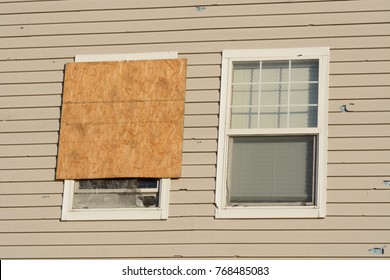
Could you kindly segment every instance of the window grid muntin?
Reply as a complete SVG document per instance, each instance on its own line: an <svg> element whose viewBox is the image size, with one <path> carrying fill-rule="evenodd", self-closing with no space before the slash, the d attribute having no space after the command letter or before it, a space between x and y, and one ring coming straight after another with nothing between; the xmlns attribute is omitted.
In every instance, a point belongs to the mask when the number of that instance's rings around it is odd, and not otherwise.
<svg viewBox="0 0 390 280"><path fill-rule="evenodd" d="M287 111L287 117L286 127L275 126L274 128L281 129L290 129L290 107L307 107L308 109L311 107L317 107L316 114L315 126L309 126L305 127L297 126L302 129L307 128L318 127L320 119L319 112L318 96L319 92L320 68L320 58L288 59L233 59L230 60L230 72L228 92L229 90L227 122L228 124L227 130L236 129L232 127L233 114L231 109L238 108L249 108L248 116L253 108L257 108L257 129L262 129L260 126L261 112L261 108L281 108L286 107ZM276 85L279 84L285 84L288 86L287 93L287 97L288 101L286 105L274 104L276 105L262 105L261 103L262 85ZM279 81L281 82L262 82L263 65L263 61L274 62L288 61L288 82ZM297 104L291 104L291 84L316 84L317 88L316 92L317 96L317 103ZM258 85L258 105L232 105L234 91L232 87L236 85ZM317 73L316 80L300 81L291 81L291 76L292 62L294 61L316 61ZM247 62L252 63L259 61L259 82L233 82L234 68L234 64ZM248 117L248 127L239 129L254 129L249 125L250 121L250 117ZM307 115L308 120L311 116L308 110ZM276 114L275 115L280 117L280 115ZM309 96L310 92L308 92Z"/></svg>

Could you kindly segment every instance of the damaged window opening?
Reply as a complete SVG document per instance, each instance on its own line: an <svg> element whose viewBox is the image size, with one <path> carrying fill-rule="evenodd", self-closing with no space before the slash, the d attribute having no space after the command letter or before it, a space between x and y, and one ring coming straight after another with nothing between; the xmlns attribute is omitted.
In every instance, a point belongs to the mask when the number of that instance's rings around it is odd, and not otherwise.
<svg viewBox="0 0 390 280"><path fill-rule="evenodd" d="M95 180L83 180L75 181L73 204L73 209L105 208L123 208L158 207L159 205L159 196L158 198L159 183L159 179L97 179Z"/></svg>
<svg viewBox="0 0 390 280"><path fill-rule="evenodd" d="M74 63L66 64L62 105L60 136L56 174L56 180L64 180L64 190L61 220L159 220L168 218L170 185L171 179L180 177L184 120L184 103L186 72L186 59L178 59L178 52L160 52L156 53L146 53L87 55L77 55Z"/></svg>

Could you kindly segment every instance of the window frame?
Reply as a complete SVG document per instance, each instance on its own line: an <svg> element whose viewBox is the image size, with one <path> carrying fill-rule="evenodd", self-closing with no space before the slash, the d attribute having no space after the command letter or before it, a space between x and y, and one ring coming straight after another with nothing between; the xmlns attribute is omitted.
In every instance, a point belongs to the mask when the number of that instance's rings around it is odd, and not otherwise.
<svg viewBox="0 0 390 280"><path fill-rule="evenodd" d="M80 209L75 209L72 207L73 203L73 198L76 180L65 180L64 185L63 204L61 220L128 220L151 219L167 219L168 217L170 183L170 179L165 178L160 180L159 187L159 207L153 208L102 208Z"/></svg>
<svg viewBox="0 0 390 280"><path fill-rule="evenodd" d="M216 196L215 200L217 208L215 214L215 218L322 218L326 216L326 190L327 168L328 100L329 66L329 54L330 50L327 46L317 48L270 49L253 49L223 50L222 55L221 86L218 145L217 169L216 184ZM315 205L311 206L266 205L246 206L231 206L227 205L227 190L229 145L229 137L240 136L284 136L305 135L316 135L318 143L317 149L316 176ZM234 61L268 61L291 60L300 60L315 59L319 61L317 127L297 128L267 128L245 129L229 129L230 115L231 90L230 87L232 80L232 66Z"/></svg>
<svg viewBox="0 0 390 280"><path fill-rule="evenodd" d="M160 178L158 193L159 193L159 207L153 208L102 208L80 209L72 209L75 186L75 180L64 180L64 188L62 208L61 220L141 220L147 220L151 219L156 220L167 219L169 210L169 200L170 186L171 182L170 178ZM139 60L175 59L179 58L177 52L153 52L151 53L110 54L88 55L75 55L75 62L95 62L116 61Z"/></svg>

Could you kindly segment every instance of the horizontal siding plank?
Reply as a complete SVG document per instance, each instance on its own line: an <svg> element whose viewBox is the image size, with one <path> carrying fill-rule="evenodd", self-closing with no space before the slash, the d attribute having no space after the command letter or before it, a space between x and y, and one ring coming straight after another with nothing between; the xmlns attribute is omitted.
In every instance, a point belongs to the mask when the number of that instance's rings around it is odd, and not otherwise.
<svg viewBox="0 0 390 280"><path fill-rule="evenodd" d="M390 50L389 48L375 49L375 52L371 49L362 49L358 48L360 49L349 49L341 50L343 49L333 50L332 52L331 61L334 62L361 61L359 62L375 61L379 61L390 60Z"/></svg>
<svg viewBox="0 0 390 280"><path fill-rule="evenodd" d="M345 112L343 113L340 112L336 113L329 113L329 124L345 125L352 124L390 124L390 112ZM348 111L348 106L347 109Z"/></svg>
<svg viewBox="0 0 390 280"><path fill-rule="evenodd" d="M332 151L328 152L328 162L331 163L390 163L390 150L386 151L380 150L382 151Z"/></svg>
<svg viewBox="0 0 390 280"><path fill-rule="evenodd" d="M61 215L61 207L29 207L17 208L14 207L10 208L0 208L0 220L27 220L48 219L60 219Z"/></svg>
<svg viewBox="0 0 390 280"><path fill-rule="evenodd" d="M355 75L332 75L330 76L330 80L329 82L330 86L389 86L390 84L390 74L357 74Z"/></svg>
<svg viewBox="0 0 390 280"><path fill-rule="evenodd" d="M369 125L329 125L329 137L386 137L390 136L390 125L376 125L373 124Z"/></svg>
<svg viewBox="0 0 390 280"><path fill-rule="evenodd" d="M54 108L50 107L46 108L39 108L17 109L1 109L0 112L0 120L4 121L7 120L27 120L50 119L59 119L60 117L60 108L58 107Z"/></svg>
<svg viewBox="0 0 390 280"><path fill-rule="evenodd" d="M56 157L14 157L12 158L1 158L0 161L0 170L9 170L30 169L54 168L56 167Z"/></svg>
<svg viewBox="0 0 390 280"><path fill-rule="evenodd" d="M176 190L215 190L215 178L181 178L179 179L171 179L171 190L175 191Z"/></svg>
<svg viewBox="0 0 390 280"><path fill-rule="evenodd" d="M327 3L329 1L308 1L304 0L296 3L285 3L277 1L279 3L253 1L240 2L241 5L235 5L238 1L221 2L220 0L216 6L214 2L194 1L183 3L183 1L174 1L173 5L171 1L158 2L154 2L151 6L147 1L140 4L136 2L115 2L111 5L94 4L89 3L77 4L70 2L65 4L57 5L53 3L48 4L35 4L23 5L26 3L14 4L1 4L3 17L5 18L0 23L1 24L46 23L59 23L73 21L78 22L82 22L92 18L100 19L100 21L127 19L137 20L151 18L159 19L164 18L211 17L217 16L258 15L269 15L280 14L280 11L288 11L283 14L320 13L364 11L382 11L388 9L388 3L383 0L378 0L377 5L370 5L366 2L361 2L357 5L351 5L344 2L346 1L334 1ZM195 9L197 5L205 7L204 10ZM29 13L28 17L23 13ZM38 14L31 13L36 11Z"/></svg>
<svg viewBox="0 0 390 280"><path fill-rule="evenodd" d="M51 182L0 182L0 194L63 194L63 181L53 181Z"/></svg>
<svg viewBox="0 0 390 280"><path fill-rule="evenodd" d="M218 116L216 115L192 115L190 116L185 116L184 119L184 126L187 127L217 127L218 125Z"/></svg>
<svg viewBox="0 0 390 280"><path fill-rule="evenodd" d="M37 169L39 170L0 170L0 182L23 182L44 181L53 181L55 178L55 174L54 169L41 169L43 170Z"/></svg>
<svg viewBox="0 0 390 280"><path fill-rule="evenodd" d="M375 176L365 177L360 177L354 176L356 177L328 177L327 182L327 189L347 190L356 189L368 190L377 189L375 190L382 189L387 190L390 188L384 184L384 180L390 180L390 176L374 177Z"/></svg>
<svg viewBox="0 0 390 280"><path fill-rule="evenodd" d="M171 0L161 3L158 1L144 1L144 3L140 4L136 1L129 1L125 2L118 0L112 0L109 6L104 2L90 3L86 2L79 6L77 5L77 1L62 1L55 3L54 1L43 3L40 1L37 3L17 3L20 2L29 2L31 1L23 1L8 2L1 5L4 14L11 13L20 13L43 12L68 11L98 10L125 9L160 8L173 7L183 7L197 5L202 5L209 6L215 3L211 1L201 1L197 0L193 1L187 1L187 2ZM273 1L271 0L258 2L258 1L251 0L249 1L242 1L242 4L265 3L270 5ZM220 4L236 4L236 1L228 0L219 1ZM321 2L322 0L313 0ZM309 0L304 0L300 2L308 1Z"/></svg>
<svg viewBox="0 0 390 280"><path fill-rule="evenodd" d="M6 84L31 83L45 83L62 82L63 80L63 71L40 71L38 72L22 72L4 73L0 73L0 84Z"/></svg>
<svg viewBox="0 0 390 280"><path fill-rule="evenodd" d="M220 75L220 65L195 66L191 66L191 65L187 67L187 78L192 78L211 77L219 77Z"/></svg>
<svg viewBox="0 0 390 280"><path fill-rule="evenodd" d="M327 198L328 202L338 202L370 203L390 203L390 188L386 190L377 190L373 189L369 190L332 190L327 192Z"/></svg>
<svg viewBox="0 0 390 280"><path fill-rule="evenodd" d="M189 90L214 90L219 89L220 85L220 81L219 78L191 78L186 80L186 89Z"/></svg>
<svg viewBox="0 0 390 280"><path fill-rule="evenodd" d="M217 141L215 140L184 140L183 143L183 151L186 152L216 152L217 150Z"/></svg>
<svg viewBox="0 0 390 280"><path fill-rule="evenodd" d="M0 105L4 107L3 102L6 108L13 107L19 107L20 100L12 98L3 99L3 96L35 95L60 95L62 92L62 83L48 83L44 84L0 84L0 93L1 101ZM58 99L58 97L46 97L46 103L44 103L44 97L40 97L29 99L35 104L36 102L42 106L42 104L49 103L49 106L52 106L52 104L57 102L58 105L58 100L56 101L53 99Z"/></svg>
<svg viewBox="0 0 390 280"><path fill-rule="evenodd" d="M107 21L102 25L96 18L90 18L89 22L79 22L75 23L69 22L73 18L69 18L66 23L48 24L39 24L20 26L21 25L0 26L0 36L5 37L43 36L58 35L105 33L123 33L130 32L134 33L176 30L213 29L240 28L251 26L251 28L258 27L264 28L286 26L312 26L327 25L358 24L387 23L390 12L366 12L325 14L296 14L292 15L284 14L275 15L271 17L262 15L242 16L236 16L232 17L228 15L214 18L210 17L205 20L203 17L148 20L149 19L133 21L128 18L121 20L118 19Z"/></svg>
<svg viewBox="0 0 390 280"><path fill-rule="evenodd" d="M328 164L328 176L388 176L390 169L390 164L386 163L380 164L338 164L334 163L332 164Z"/></svg>
<svg viewBox="0 0 390 280"><path fill-rule="evenodd" d="M200 165L196 166L183 166L182 169L181 177L184 178L193 178L206 177L204 178L211 177L215 177L216 171L215 165Z"/></svg>
<svg viewBox="0 0 390 280"><path fill-rule="evenodd" d="M0 232L86 232L84 231L93 232L148 231L165 230L173 231L186 230L238 230L242 231L249 230L390 230L390 217L364 217L352 216L347 218L343 217L327 217L324 219L215 219L214 215L209 217L199 217L169 218L168 220L154 221L134 221L130 222L126 221L89 221L87 224L82 221L62 222L58 219L52 220L38 220L0 221Z"/></svg>
<svg viewBox="0 0 390 280"><path fill-rule="evenodd" d="M373 26L361 24L359 25L321 26L278 27L268 28L253 28L249 29L245 28L209 30L169 31L146 33L91 34L81 35L71 35L61 36L57 35L49 36L3 38L0 49L19 48L53 47L68 46L83 46L115 44L125 44L135 42L139 44L146 43L162 43L185 42L191 42L224 41L233 38L236 40L272 39L289 38L293 39L306 38L355 36L375 36L388 35L388 31L390 24L382 24Z"/></svg>
<svg viewBox="0 0 390 280"><path fill-rule="evenodd" d="M204 153L183 153L182 158L182 164L185 165L194 165L198 164L202 165L206 164L210 165L211 164L216 164L216 154L215 152L211 153L206 153L202 152Z"/></svg>
<svg viewBox="0 0 390 280"><path fill-rule="evenodd" d="M219 100L219 91L217 90L198 90L194 91L187 91L186 94L185 99L186 103L193 102L218 102Z"/></svg>
<svg viewBox="0 0 390 280"><path fill-rule="evenodd" d="M61 95L51 95L49 96L28 96L6 97L0 97L0 108L21 108L30 107L28 108L37 107L53 107L60 106L61 104Z"/></svg>
<svg viewBox="0 0 390 280"><path fill-rule="evenodd" d="M301 244L190 244L178 245L174 244L154 245L113 245L91 246L86 247L74 245L72 246L8 246L7 249L0 252L0 258L38 258L42 259L51 258L100 258L104 259L111 258L172 258L177 259L178 257L188 258L192 257L201 258L221 258L225 257L246 258L273 258L300 257L309 258L309 257L348 258L356 257L365 258L374 257L368 250L378 246L376 242L372 244L313 244L309 246L305 246L303 251ZM388 256L375 256L377 259L389 257Z"/></svg>
<svg viewBox="0 0 390 280"><path fill-rule="evenodd" d="M53 206L62 206L62 194L38 194L36 195L0 195L0 202L1 208L6 207L33 207L46 206L44 207Z"/></svg>
<svg viewBox="0 0 390 280"><path fill-rule="evenodd" d="M284 39L279 38L270 40L265 38L260 38L256 40L243 40L233 41L230 39L223 41L197 42L182 42L166 43L152 44L148 43L144 44L136 43L132 41L122 45L120 44L85 46L75 46L71 48L67 47L43 48L4 49L0 49L0 60L37 59L44 59L56 57L72 57L77 54L105 54L126 53L153 52L172 51L173 48L180 53L189 53L198 52L202 53L219 52L223 49L230 49L277 48L299 48L303 46L308 47L319 47L328 46L332 49L356 48L357 45L360 49L377 48L385 48L390 45L390 36L358 36L356 37L306 38L302 38L296 39L288 37Z"/></svg>
<svg viewBox="0 0 390 280"><path fill-rule="evenodd" d="M0 122L0 132L40 132L46 131L44 132L53 131L58 131L59 129L59 120L34 120L32 121L10 121Z"/></svg>
<svg viewBox="0 0 390 280"><path fill-rule="evenodd" d="M345 105L347 106L347 110L353 112L367 112L390 111L390 100L382 99L355 100L349 100L351 99L347 100L344 100L330 101L329 106L329 110L332 111L339 111L340 107L340 106ZM366 98L370 98L371 96L367 91L366 94Z"/></svg>
<svg viewBox="0 0 390 280"><path fill-rule="evenodd" d="M216 52L214 53L179 53L178 56L179 58L183 58L187 59L187 65L210 65L221 64L222 58L221 52Z"/></svg>
<svg viewBox="0 0 390 280"><path fill-rule="evenodd" d="M192 128L186 128L185 126L183 135L184 139L216 139L217 135L217 129L216 127L212 127Z"/></svg>
<svg viewBox="0 0 390 280"><path fill-rule="evenodd" d="M0 145L30 144L56 144L58 141L58 132L30 132L26 133L0 133ZM20 147L22 153L25 153L23 147ZM31 147L26 147L27 151L30 148L35 149ZM51 146L50 151L53 151L53 146ZM40 149L41 147L35 148Z"/></svg>
<svg viewBox="0 0 390 280"><path fill-rule="evenodd" d="M215 215L215 206L212 204L191 204L193 205L185 204L176 204L172 205L172 203L169 208L169 217L200 217L205 216L214 217Z"/></svg>
<svg viewBox="0 0 390 280"><path fill-rule="evenodd" d="M20 157L43 156L56 156L57 154L57 145L55 144L48 145L50 144L46 145L0 145L0 157Z"/></svg>
<svg viewBox="0 0 390 280"><path fill-rule="evenodd" d="M108 240L110 240L109 244L125 244L129 245L142 244L189 244L193 243L212 244L224 244L228 243L241 244L256 244L285 243L294 244L333 243L331 244L342 243L346 244L355 243L388 243L390 234L389 230L375 231L361 230L352 232L350 231L252 231L224 231L222 235L219 231L186 231L176 232L166 231L144 232L131 232L93 233L89 232L83 233L24 233L0 234L0 245L6 245L10 246L19 245L106 245Z"/></svg>
<svg viewBox="0 0 390 280"><path fill-rule="evenodd" d="M355 101L358 99L362 100L367 99L383 99L388 98L388 92L390 88L389 86L381 86L361 87L351 86L349 87L344 87L334 88L336 87L331 88L329 93L330 99L331 110L338 110L340 107L334 107L334 104L341 104L337 102L339 99L348 101L350 99L354 99L348 102L340 105L346 105Z"/></svg>
<svg viewBox="0 0 390 280"><path fill-rule="evenodd" d="M62 59L54 58L56 59L36 60L24 60L20 61L16 60L4 61L0 61L0 72L15 72L22 71L20 72L33 71L47 71L60 70L64 70L64 64L72 62L75 60L72 58Z"/></svg>
<svg viewBox="0 0 390 280"><path fill-rule="evenodd" d="M214 114L218 114L219 110L219 108L218 103L188 103L186 104L185 105L185 115L201 115Z"/></svg>
<svg viewBox="0 0 390 280"><path fill-rule="evenodd" d="M352 139L350 138L330 138L328 142L328 150L333 151L340 151L344 150L348 151L363 150L385 150L390 149L390 138L382 138L378 137L372 138L358 138L356 137Z"/></svg>
<svg viewBox="0 0 390 280"><path fill-rule="evenodd" d="M327 204L327 216L390 216L390 203L358 203L354 204L350 203L346 204L337 203L333 204Z"/></svg>
<svg viewBox="0 0 390 280"><path fill-rule="evenodd" d="M171 191L170 194L170 203L173 204L200 204L211 203L215 202L214 191Z"/></svg>
<svg viewBox="0 0 390 280"><path fill-rule="evenodd" d="M330 73L333 74L337 74L341 75L348 74L361 74L366 73L370 74L383 73L389 73L390 71L390 62L388 61L373 61L375 62L369 61L364 61L364 62L342 63L331 63L330 66Z"/></svg>

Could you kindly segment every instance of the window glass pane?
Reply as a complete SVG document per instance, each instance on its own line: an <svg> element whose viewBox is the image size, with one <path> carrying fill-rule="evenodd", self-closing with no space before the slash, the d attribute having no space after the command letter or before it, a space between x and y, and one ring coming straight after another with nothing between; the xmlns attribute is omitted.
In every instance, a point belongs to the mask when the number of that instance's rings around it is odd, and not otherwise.
<svg viewBox="0 0 390 280"><path fill-rule="evenodd" d="M289 119L289 127L291 128L308 127L317 127L317 106L290 106Z"/></svg>
<svg viewBox="0 0 390 280"><path fill-rule="evenodd" d="M250 128L257 128L258 122L258 111L257 107L240 107L236 108L232 108L231 111L231 128L241 129Z"/></svg>
<svg viewBox="0 0 390 280"><path fill-rule="evenodd" d="M318 75L319 71L318 60L292 60L291 63L291 81L294 82L318 81Z"/></svg>
<svg viewBox="0 0 390 280"><path fill-rule="evenodd" d="M232 90L232 106L241 105L258 105L259 87L260 86L251 84L249 85L233 85Z"/></svg>
<svg viewBox="0 0 390 280"><path fill-rule="evenodd" d="M261 64L257 61L250 61L248 62L234 62L233 65L233 83L258 83L259 81L259 64Z"/></svg>
<svg viewBox="0 0 390 280"><path fill-rule="evenodd" d="M287 128L287 106L273 106L269 107L260 107L260 122L259 128Z"/></svg>
<svg viewBox="0 0 390 280"><path fill-rule="evenodd" d="M293 83L295 84L291 84L290 93L290 104L294 105L294 104L298 105L313 104L318 104L318 84L316 83Z"/></svg>
<svg viewBox="0 0 390 280"><path fill-rule="evenodd" d="M315 136L291 136L279 137L235 137L230 139L229 170L229 190L228 199L232 205L237 204L266 203L270 204L283 202L288 203L300 204L304 203L309 205L314 203L313 196L315 169Z"/></svg>
<svg viewBox="0 0 390 280"><path fill-rule="evenodd" d="M289 81L289 61L263 61L262 64L261 82L263 83L268 82L274 83L287 82Z"/></svg>
<svg viewBox="0 0 390 280"><path fill-rule="evenodd" d="M260 104L263 105L286 105L288 101L288 84L263 84L261 87L261 97Z"/></svg>
<svg viewBox="0 0 390 280"><path fill-rule="evenodd" d="M73 208L76 209L103 208L128 208L151 207L158 207L158 179L97 179L95 180L80 180L75 182L73 201Z"/></svg>

